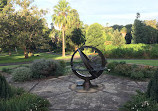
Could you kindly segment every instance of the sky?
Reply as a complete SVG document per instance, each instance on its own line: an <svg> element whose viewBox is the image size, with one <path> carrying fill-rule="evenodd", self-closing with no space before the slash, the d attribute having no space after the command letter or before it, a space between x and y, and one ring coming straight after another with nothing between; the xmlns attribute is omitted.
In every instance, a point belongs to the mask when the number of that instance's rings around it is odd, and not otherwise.
<svg viewBox="0 0 158 111"><path fill-rule="evenodd" d="M158 22L158 0L67 0L72 8L77 10L80 16L80 20L83 21L84 24L86 24L90 25L94 23L99 23L104 26L106 26L108 22L108 26L111 26L116 24L121 25L133 24L134 21L136 17L136 13L139 12L140 14L140 20L151 20L156 19ZM48 11L48 13L45 17L47 21L49 27L52 22L53 8L56 4L57 5L59 0L34 0L33 6L34 5L35 5L40 9L47 9Z"/></svg>

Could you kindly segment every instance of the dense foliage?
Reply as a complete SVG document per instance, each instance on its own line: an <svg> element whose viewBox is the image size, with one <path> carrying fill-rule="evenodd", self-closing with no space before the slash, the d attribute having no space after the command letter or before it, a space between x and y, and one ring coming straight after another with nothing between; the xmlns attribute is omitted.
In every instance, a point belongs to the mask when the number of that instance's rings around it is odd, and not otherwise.
<svg viewBox="0 0 158 111"><path fill-rule="evenodd" d="M87 31L86 36L86 45L88 46L92 46L97 48L101 50L104 50L105 44L104 46L105 40L106 36L105 38L105 33L104 33L102 25L98 24L99 23L95 23L91 25L90 25Z"/></svg>
<svg viewBox="0 0 158 111"><path fill-rule="evenodd" d="M157 69L154 74L154 75L150 81L148 85L147 92L143 93L144 92L138 92L140 91L137 92L138 94L132 97L132 99L126 103L125 104L121 109L123 111L157 111L158 109L158 69Z"/></svg>
<svg viewBox="0 0 158 111"><path fill-rule="evenodd" d="M30 66L30 68L33 74L33 78L40 78L44 76L44 77L51 76L59 76L64 74L65 68L64 62L60 62L53 60L39 59L41 60L35 60Z"/></svg>
<svg viewBox="0 0 158 111"><path fill-rule="evenodd" d="M0 100L0 105L1 111L48 111L48 107L49 103L48 100L46 100L36 95L27 93L24 93L19 96L15 96L7 100Z"/></svg>
<svg viewBox="0 0 158 111"><path fill-rule="evenodd" d="M4 99L2 98L6 99L10 97L11 97L12 94L10 85L8 84L5 78L5 77L0 74L0 99Z"/></svg>
<svg viewBox="0 0 158 111"><path fill-rule="evenodd" d="M147 66L141 66L133 64L134 65L128 64L127 64L124 62L110 62L112 63L108 63L107 66L107 67L110 71L107 73L112 74L113 74L121 76L129 77L133 79L137 79L141 80L147 78L151 78L154 74L156 70L156 69L155 67Z"/></svg>
<svg viewBox="0 0 158 111"><path fill-rule="evenodd" d="M48 111L48 109L49 101L42 98L33 94L27 93L23 92L25 91L19 88L15 88L9 85L6 80L5 77L0 74L0 110L3 111Z"/></svg>
<svg viewBox="0 0 158 111"><path fill-rule="evenodd" d="M119 46L110 45L106 45L105 50L103 53L104 53L105 57L110 58L136 58L149 59L154 58L152 59L158 58L158 45L156 44L152 45L144 44L129 44L125 45Z"/></svg>
<svg viewBox="0 0 158 111"><path fill-rule="evenodd" d="M12 70L11 72L13 73L11 73L13 77L14 82L15 81L21 81L21 82L29 80L41 78L51 76L59 76L64 75L64 74L66 70L65 71L66 63L63 61L57 61L49 59L48 60L46 59L40 59L33 61L30 65L17 67L17 68Z"/></svg>
<svg viewBox="0 0 158 111"><path fill-rule="evenodd" d="M15 69L14 69L12 73L13 79L15 81L22 81L31 80L33 75L33 74L30 68L24 67L20 67Z"/></svg>
<svg viewBox="0 0 158 111"><path fill-rule="evenodd" d="M148 98L146 94L138 91L137 94L138 92L138 94L132 97L131 100L126 103L125 104L122 108L119 109L122 111L157 111L158 109L158 105L156 101L154 101L150 98Z"/></svg>
<svg viewBox="0 0 158 111"><path fill-rule="evenodd" d="M148 85L148 88L147 93L148 97L149 97L154 100L158 102L158 68L157 70L154 75L154 76L150 81Z"/></svg>
<svg viewBox="0 0 158 111"><path fill-rule="evenodd" d="M134 23L132 27L132 32L134 43L140 43L151 44L158 43L158 31L156 27L157 23L156 20L146 21L141 21L137 19L134 21Z"/></svg>

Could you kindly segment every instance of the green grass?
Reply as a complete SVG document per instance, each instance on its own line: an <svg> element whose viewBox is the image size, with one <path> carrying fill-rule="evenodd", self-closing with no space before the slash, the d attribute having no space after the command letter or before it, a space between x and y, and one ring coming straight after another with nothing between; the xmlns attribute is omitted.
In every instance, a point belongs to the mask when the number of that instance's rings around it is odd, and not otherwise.
<svg viewBox="0 0 158 111"><path fill-rule="evenodd" d="M36 59L47 58L57 60L67 60L67 66L71 65L70 64L70 62L71 56L65 56L64 59L61 55L57 55L45 53L38 53L33 55L36 55L31 57L30 57L27 59L25 59L23 54L13 54L12 56L4 55L0 55L0 64L6 63L10 63L23 62L32 61ZM116 62L125 61L126 63L139 64L154 66L158 66L158 60L153 60L137 59L129 59L131 60L127 59L108 59L107 58L108 62L118 61ZM18 65L12 65L8 66L0 66L0 70L2 70L4 68L14 68L20 66ZM40 56L37 56L38 55Z"/></svg>
<svg viewBox="0 0 158 111"><path fill-rule="evenodd" d="M47 58L58 60L63 59L67 59L71 58L71 56L67 56L63 57L60 55L56 55L44 53L36 53L38 54L34 54L34 56L30 57L26 59L25 59L23 54L15 54L11 56L7 55L1 55L0 58L0 64L5 63L10 63L21 62L25 62L32 61L36 59ZM40 56L37 56L38 55Z"/></svg>

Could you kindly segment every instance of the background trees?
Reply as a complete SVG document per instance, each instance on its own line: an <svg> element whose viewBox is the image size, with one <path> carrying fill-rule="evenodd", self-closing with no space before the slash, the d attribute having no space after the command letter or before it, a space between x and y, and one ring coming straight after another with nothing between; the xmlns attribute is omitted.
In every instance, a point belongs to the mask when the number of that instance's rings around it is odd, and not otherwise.
<svg viewBox="0 0 158 111"><path fill-rule="evenodd" d="M105 44L104 46L105 41L105 37L106 39L105 34L106 33L104 33L102 25L98 24L99 23L95 23L91 25L90 25L87 31L86 38L86 45L93 46L101 50L104 50Z"/></svg>
<svg viewBox="0 0 158 111"><path fill-rule="evenodd" d="M140 43L151 44L158 43L157 41L158 37L158 30L156 28L156 24L154 20L152 21L153 20L149 21L141 21L137 19L134 21L134 23L132 27L132 34L134 42L135 43Z"/></svg>

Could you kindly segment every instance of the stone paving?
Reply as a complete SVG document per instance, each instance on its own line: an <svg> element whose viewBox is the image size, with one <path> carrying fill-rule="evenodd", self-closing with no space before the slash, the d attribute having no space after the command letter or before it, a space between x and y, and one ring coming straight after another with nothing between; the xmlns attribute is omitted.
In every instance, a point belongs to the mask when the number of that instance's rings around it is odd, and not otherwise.
<svg viewBox="0 0 158 111"><path fill-rule="evenodd" d="M67 76L62 76L58 78L51 78L38 81L30 81L21 83L9 81L12 85L19 87L23 87L25 90L38 95L49 100L51 104L50 109L52 111L118 111L119 107L121 107L124 103L130 99L132 95L136 94L135 90L146 91L147 86L148 82L140 82L131 80L126 78L108 75L104 74L100 76L100 77L96 79L91 81L93 84L99 84L103 85L103 89L97 92L93 93L79 93L70 89L70 86L76 83L76 81L80 80L79 78L72 74Z"/></svg>

